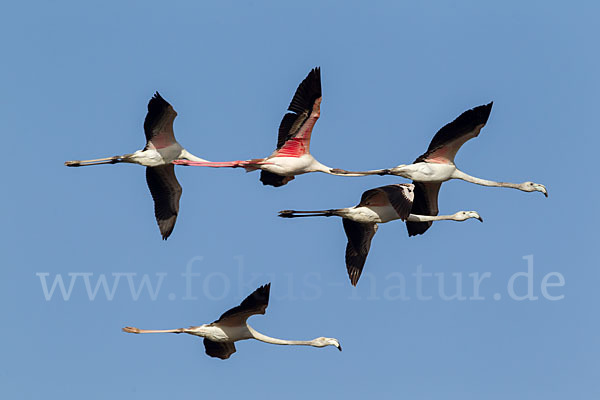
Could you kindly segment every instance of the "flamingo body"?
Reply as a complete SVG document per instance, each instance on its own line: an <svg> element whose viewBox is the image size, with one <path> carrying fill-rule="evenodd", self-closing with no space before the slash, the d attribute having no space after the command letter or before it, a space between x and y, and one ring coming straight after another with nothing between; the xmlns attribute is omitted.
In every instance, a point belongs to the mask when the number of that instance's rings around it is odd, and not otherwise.
<svg viewBox="0 0 600 400"><path fill-rule="evenodd" d="M403 177L420 182L443 182L451 179L455 177L456 167L453 163L429 162L419 162L408 165L404 168L396 170L396 172L401 171Z"/></svg>
<svg viewBox="0 0 600 400"><path fill-rule="evenodd" d="M184 332L195 336L202 337L215 342L232 342L250 339L253 337L247 325L240 325L230 326L214 323L205 325L191 327L183 330Z"/></svg>
<svg viewBox="0 0 600 400"><path fill-rule="evenodd" d="M406 217L402 218L393 207L385 206L358 206L350 208L338 210L338 215L345 218L361 223L384 223L400 219L405 219Z"/></svg>
<svg viewBox="0 0 600 400"><path fill-rule="evenodd" d="M294 176L316 171L320 169L322 165L311 155L306 153L299 156L279 156L267 158L261 165L261 170L283 176Z"/></svg>
<svg viewBox="0 0 600 400"><path fill-rule="evenodd" d="M248 317L259 314L265 314L268 304L270 293L270 283L260 287L243 300L241 304L223 313L220 318L212 323L185 328L162 330L144 330L132 327L124 327L123 331L129 333L184 333L204 338L204 343L206 354L212 357L223 359L227 359L236 351L235 342L249 339L253 339L268 343L280 345L300 345L317 347L334 346L341 351L341 346L336 338L319 337L311 340L287 340L269 337L253 329L247 322Z"/></svg>
<svg viewBox="0 0 600 400"><path fill-rule="evenodd" d="M146 146L142 149L129 154L92 160L78 160L65 162L65 166L74 167L104 164L129 163L138 164L146 167L146 181L154 202L155 217L163 240L167 239L172 233L179 210L179 202L182 192L182 188L177 180L172 162L178 159L183 159L198 162L204 162L208 161L193 155L183 148L175 139L173 128L173 123L177 113L173 108L157 91L148 104L148 110L144 123L144 131L146 139Z"/></svg>

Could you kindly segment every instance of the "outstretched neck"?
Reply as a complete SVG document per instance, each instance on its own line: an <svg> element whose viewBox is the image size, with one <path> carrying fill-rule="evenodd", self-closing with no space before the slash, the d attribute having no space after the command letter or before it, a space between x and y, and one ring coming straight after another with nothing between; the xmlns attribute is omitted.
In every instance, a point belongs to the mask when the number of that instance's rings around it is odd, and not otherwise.
<svg viewBox="0 0 600 400"><path fill-rule="evenodd" d="M251 326L247 325L249 331L254 339L267 343L279 345L305 345L310 346L314 345L314 340L307 340L309 341L301 340L287 340L270 337L259 332L252 328Z"/></svg>
<svg viewBox="0 0 600 400"><path fill-rule="evenodd" d="M461 221L465 221L473 218L483 222L483 220L479 214L475 211L460 211L456 213L451 215L432 216L424 215L410 214L406 221L413 222L428 222L446 220Z"/></svg>
<svg viewBox="0 0 600 400"><path fill-rule="evenodd" d="M506 182L498 182L475 177L467 174L457 169L452 173L452 178L456 179L460 179L468 182L484 186L493 187L503 187L517 189L522 190L522 184Z"/></svg>
<svg viewBox="0 0 600 400"><path fill-rule="evenodd" d="M431 216L414 214L410 214L407 219L407 221L412 222L429 222L445 220L457 220L456 215L447 215Z"/></svg>

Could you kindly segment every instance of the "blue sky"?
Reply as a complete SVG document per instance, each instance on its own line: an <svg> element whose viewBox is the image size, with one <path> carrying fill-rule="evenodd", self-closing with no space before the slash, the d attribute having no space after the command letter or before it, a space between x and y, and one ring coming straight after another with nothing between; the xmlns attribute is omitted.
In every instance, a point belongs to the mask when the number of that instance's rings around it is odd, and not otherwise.
<svg viewBox="0 0 600 400"><path fill-rule="evenodd" d="M597 222L595 166L600 58L597 51L599 5L592 2L389 2L190 2L11 2L1 12L4 155L2 248L0 393L15 398L105 399L109 396L151 399L185 395L228 398L243 395L297 399L319 396L427 399L529 399L596 398L600 393L599 383ZM328 166L351 169L381 168L409 162L424 152L434 132L465 110L494 100L491 117L479 137L462 147L455 162L464 171L483 178L516 182L531 180L545 184L551 196L478 186L459 181L443 184L439 211L478 210L486 222L438 222L423 237L409 238L401 221L380 226L357 289L350 287L343 262L345 238L339 219L285 220L276 218L277 210L344 207L356 204L363 190L404 180L397 177L342 178L317 174L304 175L282 188L262 187L255 172L177 167L177 176L184 189L178 222L168 242L161 241L141 166L123 165L70 169L63 166L65 160L102 157L131 152L144 146L143 123L147 102L156 89L177 109L176 138L192 153L214 161L267 156L275 148L278 124L299 82L314 65L322 68L323 92L322 115L313 132L312 155ZM261 284L272 281L271 303L266 314L249 322L267 335L293 339L337 336L345 350L281 347L250 341L237 344L238 352L226 361L208 358L199 338L171 335L137 336L120 333L120 327L173 328L211 322ZM533 300L514 300L507 286L514 274L527 271L531 261ZM57 288L47 301L42 283L52 284L58 276L74 288L66 301ZM88 279L92 290L102 276L116 287L109 299L101 288L92 301L84 283ZM439 295L438 283L443 277L447 294L453 293L459 276L465 300L446 300ZM515 293L525 295L528 277L515 278ZM422 278L423 301L417 294L417 272L435 274ZM564 283L547 289L552 301L542 295L542 281ZM473 292L473 277L483 277L478 301ZM145 274L154 291L151 297L146 286L135 296ZM187 288L183 275L188 267L195 274Z"/></svg>

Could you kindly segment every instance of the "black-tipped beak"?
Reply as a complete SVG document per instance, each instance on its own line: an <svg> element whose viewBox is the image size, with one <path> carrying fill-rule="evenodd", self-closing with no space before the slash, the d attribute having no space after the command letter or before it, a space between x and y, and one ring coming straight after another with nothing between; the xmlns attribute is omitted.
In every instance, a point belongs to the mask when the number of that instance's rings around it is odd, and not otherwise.
<svg viewBox="0 0 600 400"><path fill-rule="evenodd" d="M548 194L546 189L546 192L544 192L545 197L548 198Z"/></svg>
<svg viewBox="0 0 600 400"><path fill-rule="evenodd" d="M338 349L341 353L342 349L341 345L340 344L338 347Z"/></svg>
<svg viewBox="0 0 600 400"><path fill-rule="evenodd" d="M477 218L479 221L483 223L484 222L482 217L480 215L479 218Z"/></svg>

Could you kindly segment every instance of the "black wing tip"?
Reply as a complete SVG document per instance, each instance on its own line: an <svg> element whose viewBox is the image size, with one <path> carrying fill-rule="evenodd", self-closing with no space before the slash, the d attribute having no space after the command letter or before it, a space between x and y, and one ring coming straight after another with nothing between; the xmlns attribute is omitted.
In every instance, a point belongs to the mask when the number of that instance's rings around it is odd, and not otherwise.
<svg viewBox="0 0 600 400"><path fill-rule="evenodd" d="M491 112L493 105L493 101L488 102L490 103L480 106L481 107L488 113L488 116Z"/></svg>
<svg viewBox="0 0 600 400"><path fill-rule="evenodd" d="M321 73L320 66L318 66L311 69L301 84L305 82L310 82L310 83L314 82L319 84L320 87Z"/></svg>
<svg viewBox="0 0 600 400"><path fill-rule="evenodd" d="M157 221L159 228L159 230L161 234L162 240L166 241L170 236L174 230L177 215L175 215L175 219L174 221L170 221L170 217L169 220L159 220L157 217Z"/></svg>
<svg viewBox="0 0 600 400"><path fill-rule="evenodd" d="M270 282L268 283L263 285L254 291L258 295L265 298L265 302L268 306L269 301L271 284Z"/></svg>
<svg viewBox="0 0 600 400"><path fill-rule="evenodd" d="M309 81L314 92L315 99L322 97L321 73L320 67L314 67L310 72L307 78L311 78L310 79Z"/></svg>
<svg viewBox="0 0 600 400"><path fill-rule="evenodd" d="M311 111L314 103L317 99L322 97L321 76L320 71L320 67L314 67L298 86L293 98L288 107L288 110L298 114L300 114L306 110Z"/></svg>
<svg viewBox="0 0 600 400"><path fill-rule="evenodd" d="M159 220L157 217L157 221L159 228L161 234L162 240L166 241L171 235L174 230L177 215L175 215L175 220L171 221L172 217L167 220Z"/></svg>
<svg viewBox="0 0 600 400"><path fill-rule="evenodd" d="M270 292L271 282L269 282L259 287L257 290L263 291L268 295Z"/></svg>
<svg viewBox="0 0 600 400"><path fill-rule="evenodd" d="M350 280L351 286L356 287L362 272L360 269L353 266L348 265L347 267L348 275Z"/></svg>
<svg viewBox="0 0 600 400"><path fill-rule="evenodd" d="M480 124L486 124L490 116L493 104L493 101L487 104L478 106L466 112L472 115L475 120Z"/></svg>
<svg viewBox="0 0 600 400"><path fill-rule="evenodd" d="M158 91L156 91L150 100L148 104L148 111L151 111L152 108L157 107L155 108L169 106L170 104L162 97Z"/></svg>
<svg viewBox="0 0 600 400"><path fill-rule="evenodd" d="M314 67L309 73L309 76L313 76L313 79L317 79L320 81L321 74L320 71L320 66L316 66L318 67Z"/></svg>
<svg viewBox="0 0 600 400"><path fill-rule="evenodd" d="M150 102L157 101L167 102L166 101L163 97L162 97L158 91L156 91L153 95L151 99L150 98Z"/></svg>
<svg viewBox="0 0 600 400"><path fill-rule="evenodd" d="M319 66L312 69L305 80L311 85L311 89L313 89L315 95L319 95L315 98L318 98L322 96L321 75L321 71L320 66Z"/></svg>

